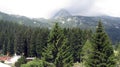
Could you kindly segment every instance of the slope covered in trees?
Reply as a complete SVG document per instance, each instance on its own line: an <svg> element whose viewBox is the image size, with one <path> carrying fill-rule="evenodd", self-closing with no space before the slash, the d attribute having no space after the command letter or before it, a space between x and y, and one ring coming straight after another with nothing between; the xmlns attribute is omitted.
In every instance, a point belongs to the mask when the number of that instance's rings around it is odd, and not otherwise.
<svg viewBox="0 0 120 67"><path fill-rule="evenodd" d="M49 30L46 28L39 28L29 27L21 25L20 25L16 23L5 21L0 21L0 49L2 53L6 55L7 53L11 55L13 55L15 53L20 54L18 55L24 54L26 56L37 56L35 57L39 56L40 57L42 49L45 45L46 46L47 41L47 37L49 33Z"/></svg>
<svg viewBox="0 0 120 67"><path fill-rule="evenodd" d="M41 65L44 67L44 62L48 64L48 65L51 64L56 67L72 67L73 65L73 63L80 62L78 63L85 62L86 65L87 63L87 67L113 67L115 64L114 60L114 56L112 44L109 38L105 32L101 23L100 21L96 29L96 32L91 32L93 31L86 29L87 30L83 30L79 28L61 28L58 23L55 23L54 27L52 29L36 27L31 27L17 24L12 22L4 21L1 20L0 23L0 49L1 53L5 55L8 54L11 56L15 53L22 55L25 57L36 57L40 59L41 60L35 60L29 63L26 63L29 65L21 65L24 66L31 66L35 67L34 65L38 66ZM37 62L40 61L40 63Z"/></svg>
<svg viewBox="0 0 120 67"><path fill-rule="evenodd" d="M68 11L64 10L61 10L57 13L56 14L54 18L50 19L38 18L31 18L33 19L23 16L16 15L18 16L14 15L12 15L0 12L0 20L5 20L15 22L20 24L23 25L34 27L43 27L50 28L55 24L53 23L57 21L60 25L62 27L69 28L78 27L82 29L88 29L90 28L95 29L96 25L97 25L97 21L100 19L102 20L103 24L105 27L106 32L107 32L111 39L113 43L115 43L119 41L120 41L120 35L119 37L120 31L119 33L120 29L120 19L119 17L105 16L93 16L95 17L91 16L74 16L76 15L72 16L71 13L70 15ZM56 18L55 17L60 17L58 18L54 19Z"/></svg>
<svg viewBox="0 0 120 67"><path fill-rule="evenodd" d="M69 45L70 45L75 48L72 50L78 50L76 51L77 53L79 49L77 47L77 46L82 47L81 45L85 44L81 42L84 40L84 41L89 37L84 34L88 34L89 31L82 31L82 30L78 28L66 29L61 28L61 30L60 31L55 28L57 30L53 30L54 32L55 33L50 33L51 29L45 28L34 27L30 27L22 25L20 25L16 23L13 22L3 21L1 19L0 24L0 49L2 53L6 55L8 52L8 54L13 55L14 53L21 54L19 55L23 54L27 57L28 56L32 56L30 57L35 56L41 58L42 53L44 50L43 48L47 46L47 44L53 43L51 42L55 40L56 40L56 41L61 39L62 40L63 40L65 36L66 37L68 41ZM54 34L57 39L50 39L55 37L52 36L54 36ZM61 43L60 41L57 46L58 48ZM55 31L59 31L58 33ZM74 56L76 57L80 56L78 55L79 56ZM58 27L60 28L59 25ZM58 37L61 36L63 37ZM58 35L60 36L57 36Z"/></svg>

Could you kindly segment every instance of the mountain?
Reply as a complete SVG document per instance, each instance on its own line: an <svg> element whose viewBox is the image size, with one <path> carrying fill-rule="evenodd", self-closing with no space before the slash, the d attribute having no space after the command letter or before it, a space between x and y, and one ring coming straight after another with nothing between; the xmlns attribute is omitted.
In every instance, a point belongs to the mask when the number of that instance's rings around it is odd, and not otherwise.
<svg viewBox="0 0 120 67"><path fill-rule="evenodd" d="M46 23L44 23L38 20L29 18L24 16L14 15L8 14L1 12L0 13L0 20L10 21L18 23L23 25L32 26L37 27L35 26L40 27L48 27L50 26Z"/></svg>
<svg viewBox="0 0 120 67"><path fill-rule="evenodd" d="M120 41L120 35L119 34L120 34L120 18L119 17L111 17L111 16L102 15L102 16L72 16L71 14L70 16L60 16L58 15L59 14L59 12L61 13L61 11L58 12L57 14L55 14L55 17L57 15L59 16L59 18L54 18L55 21L58 22L61 25L61 27L64 27L64 28L72 28L72 27L78 27L82 29L92 29L94 31L96 26L97 26L99 20L101 20L103 22L103 25L104 25L105 29L108 34L113 42L115 43L115 42L119 42ZM65 15L69 12L67 11L64 12ZM66 13L66 14L65 14ZM69 14L70 14L70 13Z"/></svg>
<svg viewBox="0 0 120 67"><path fill-rule="evenodd" d="M53 26L54 22L58 22L59 23L61 27L66 28L78 27L82 29L92 29L94 31L97 24L99 23L96 23L100 20L102 21L105 28L105 29L113 42L117 42L120 41L120 34L119 36L120 32L120 19L119 17L103 16L73 16L67 11L63 9L61 10L55 14L55 15L52 19L36 18L31 18L33 19L23 16L12 15L1 12L0 13L0 20L10 21L14 22L28 26L39 27L46 27L51 28Z"/></svg>
<svg viewBox="0 0 120 67"><path fill-rule="evenodd" d="M72 16L67 10L63 9L62 9L54 15L53 18L57 19L58 18L64 17L68 17Z"/></svg>

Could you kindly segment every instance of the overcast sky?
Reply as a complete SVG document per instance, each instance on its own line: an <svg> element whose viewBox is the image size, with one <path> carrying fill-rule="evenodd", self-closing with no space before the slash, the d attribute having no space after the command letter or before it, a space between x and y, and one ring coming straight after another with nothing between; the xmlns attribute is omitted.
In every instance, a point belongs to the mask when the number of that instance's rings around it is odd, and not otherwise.
<svg viewBox="0 0 120 67"><path fill-rule="evenodd" d="M79 15L92 16L99 15L103 14L117 17L120 17L120 0L0 0L0 11L11 14L21 15L33 18L49 18L55 14L55 13L61 9L65 9L69 11L72 15Z"/></svg>

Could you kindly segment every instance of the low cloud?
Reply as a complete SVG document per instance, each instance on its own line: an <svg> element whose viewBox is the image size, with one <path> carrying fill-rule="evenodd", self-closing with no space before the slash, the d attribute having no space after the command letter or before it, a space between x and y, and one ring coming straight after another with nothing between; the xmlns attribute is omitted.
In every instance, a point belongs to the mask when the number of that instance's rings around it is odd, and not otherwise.
<svg viewBox="0 0 120 67"><path fill-rule="evenodd" d="M120 3L119 5L120 1L120 0L0 0L0 11L11 14L16 14L25 16L33 18L42 18L40 17L46 18L50 18L52 16L58 11L63 8L70 12L73 15L80 15L91 16L96 15L105 14L113 16L119 16L120 18L120 8L119 10Z"/></svg>

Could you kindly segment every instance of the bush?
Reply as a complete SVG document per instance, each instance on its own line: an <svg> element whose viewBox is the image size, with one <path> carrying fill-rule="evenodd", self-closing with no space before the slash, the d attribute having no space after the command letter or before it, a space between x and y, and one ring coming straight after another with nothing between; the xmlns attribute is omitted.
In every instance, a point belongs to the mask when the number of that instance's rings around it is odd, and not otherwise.
<svg viewBox="0 0 120 67"><path fill-rule="evenodd" d="M18 58L18 62L15 63L15 65L16 67L20 67L22 65L20 64L25 64L27 61L25 57L23 55L19 60Z"/></svg>
<svg viewBox="0 0 120 67"><path fill-rule="evenodd" d="M26 64L22 64L21 67L55 67L54 64L43 61L43 60L36 59L32 61L31 61Z"/></svg>

